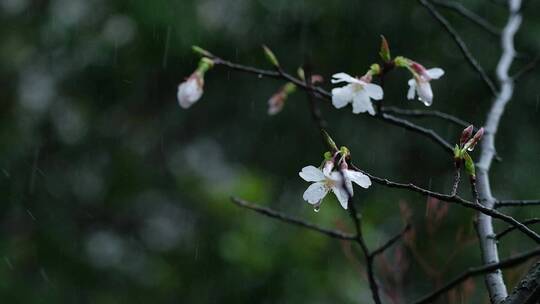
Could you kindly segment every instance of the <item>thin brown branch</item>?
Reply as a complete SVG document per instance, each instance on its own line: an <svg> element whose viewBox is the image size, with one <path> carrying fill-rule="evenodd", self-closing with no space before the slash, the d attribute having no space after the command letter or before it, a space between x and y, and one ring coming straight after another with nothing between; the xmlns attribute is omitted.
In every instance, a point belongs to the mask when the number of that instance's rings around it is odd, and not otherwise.
<svg viewBox="0 0 540 304"><path fill-rule="evenodd" d="M453 149L452 145L438 134L434 130L417 125L407 120L393 116L389 114L383 113L382 115L372 116L372 117L394 125L399 126L403 128L422 135L430 139L436 143L444 149L448 154L453 154Z"/></svg>
<svg viewBox="0 0 540 304"><path fill-rule="evenodd" d="M475 13L464 6L460 3L455 1L437 0L430 0L436 5L450 9L456 12L465 18L469 20L489 33L495 36L501 36L501 30L491 23L484 18Z"/></svg>
<svg viewBox="0 0 540 304"><path fill-rule="evenodd" d="M350 193L348 193L349 197L349 213L352 219L356 229L357 233L357 243L359 244L365 258L368 280L374 302L377 304L381 304L382 302L380 298L378 285L375 278L373 260L374 256L370 253L362 233L361 220L351 199Z"/></svg>
<svg viewBox="0 0 540 304"><path fill-rule="evenodd" d="M510 226L496 235L496 238L499 239L510 232L515 230L515 227L511 226ZM521 222L525 225L529 225L533 224L540 223L540 218L532 218Z"/></svg>
<svg viewBox="0 0 540 304"><path fill-rule="evenodd" d="M451 193L452 197L453 196L457 195L457 193L459 185L461 174L460 168L455 168L454 182L453 185Z"/></svg>
<svg viewBox="0 0 540 304"><path fill-rule="evenodd" d="M495 207L495 208L506 207L522 207L527 206L540 205L540 200L500 200L496 202Z"/></svg>
<svg viewBox="0 0 540 304"><path fill-rule="evenodd" d="M512 217L497 211L497 210L484 207L482 204L477 204L466 200L457 195L453 196L428 190L410 183L407 184L394 182L387 179L378 177L370 174L360 169L353 165L351 165L352 168L367 175L374 182L387 187L392 188L403 189L421 194L427 197L433 197L449 203L455 203L469 209L475 210L508 223L515 227L535 241L535 242L540 243L540 236L523 224Z"/></svg>
<svg viewBox="0 0 540 304"><path fill-rule="evenodd" d="M491 80L482 67L472 54L463 39L459 34L444 16L427 0L418 0L418 2L426 8L429 12L441 25L448 32L459 48L467 61L471 66L479 75L488 88L489 88L493 95L497 95L498 91L492 80Z"/></svg>
<svg viewBox="0 0 540 304"><path fill-rule="evenodd" d="M316 232L321 233L333 238L344 240L356 240L358 236L337 230L324 228L317 225L303 220L269 208L260 206L257 205L236 197L231 197L232 202L241 207L249 209L269 217L288 223L305 228Z"/></svg>
<svg viewBox="0 0 540 304"><path fill-rule="evenodd" d="M384 113L393 114L412 117L419 118L433 117L442 119L450 122L460 127L465 128L472 124L470 123L450 114L434 110L430 111L430 110L403 109L396 107L383 107L382 110Z"/></svg>
<svg viewBox="0 0 540 304"><path fill-rule="evenodd" d="M398 241L411 229L411 225L407 224L400 233L396 235L388 240L382 245L371 252L371 256L374 257L380 254L381 254L393 245Z"/></svg>
<svg viewBox="0 0 540 304"><path fill-rule="evenodd" d="M512 78L514 81L520 78L526 74L532 71L537 67L540 62L540 55L537 56L537 57L527 64L521 69L512 76Z"/></svg>
<svg viewBox="0 0 540 304"><path fill-rule="evenodd" d="M440 288L434 291L418 300L414 302L415 304L432 303L436 299L443 294L447 292L466 280L471 277L488 273L492 272L496 270L508 268L518 265L536 256L540 255L540 247L535 249L531 250L501 261L497 263L484 265L470 268L466 271L459 275L449 282Z"/></svg>

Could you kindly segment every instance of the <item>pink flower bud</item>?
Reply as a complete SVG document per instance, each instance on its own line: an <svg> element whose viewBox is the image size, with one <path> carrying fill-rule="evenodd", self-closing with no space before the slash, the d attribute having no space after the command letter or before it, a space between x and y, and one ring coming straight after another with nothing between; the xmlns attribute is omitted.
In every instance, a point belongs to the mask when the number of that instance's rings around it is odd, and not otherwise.
<svg viewBox="0 0 540 304"><path fill-rule="evenodd" d="M271 97L268 101L268 115L275 115L279 113L283 109L287 95L283 90L281 90L272 95Z"/></svg>
<svg viewBox="0 0 540 304"><path fill-rule="evenodd" d="M469 151L473 151L475 146L480 141L483 136L484 132L484 128L482 126L476 133L464 146L465 149Z"/></svg>
<svg viewBox="0 0 540 304"><path fill-rule="evenodd" d="M474 128L473 125L471 125L464 129L461 135L460 142L460 146L462 146L471 138L473 131Z"/></svg>
<svg viewBox="0 0 540 304"><path fill-rule="evenodd" d="M177 99L179 104L182 108L187 109L200 99L203 93L204 80L201 74L195 71L193 74L178 86L177 95Z"/></svg>

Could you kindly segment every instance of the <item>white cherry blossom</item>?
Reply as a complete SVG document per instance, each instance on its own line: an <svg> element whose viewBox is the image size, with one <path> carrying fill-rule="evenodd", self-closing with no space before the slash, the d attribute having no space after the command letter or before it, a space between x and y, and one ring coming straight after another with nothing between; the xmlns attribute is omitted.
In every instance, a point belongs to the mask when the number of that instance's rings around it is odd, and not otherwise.
<svg viewBox="0 0 540 304"><path fill-rule="evenodd" d="M194 72L190 77L183 82L179 84L177 92L177 96L178 102L181 107L185 109L189 108L191 106L200 99L203 93L203 89L204 81L203 77L198 72Z"/></svg>
<svg viewBox="0 0 540 304"><path fill-rule="evenodd" d="M409 89L406 97L410 100L414 99L416 95L418 95L418 99L422 102L427 106L431 106L433 99L433 92L431 86L430 81L434 79L438 79L444 75L444 71L440 68L436 68L426 69L421 65L415 62L411 62L411 68L413 71L414 77L408 81Z"/></svg>
<svg viewBox="0 0 540 304"><path fill-rule="evenodd" d="M370 83L366 77L359 79L353 77L345 73L337 73L332 76L332 83L338 83L345 82L349 84L332 90L332 104L339 109L345 107L347 104L352 103L353 111L355 114L367 112L372 115L375 115L375 110L370 99L379 100L383 99L383 91L381 87L375 84Z"/></svg>
<svg viewBox="0 0 540 304"><path fill-rule="evenodd" d="M303 194L303 199L315 206L316 210L324 198L329 192L333 192L341 205L344 209L348 209L348 199L349 193L353 196L353 189L352 182L364 188L368 188L371 184L369 177L360 172L349 170L343 170L343 174L337 171L331 171L332 167L327 166L322 170L313 166L305 166L299 174L302 179L309 182L313 182ZM345 184L343 181L343 176L345 179ZM344 187L344 183L347 189L346 191Z"/></svg>

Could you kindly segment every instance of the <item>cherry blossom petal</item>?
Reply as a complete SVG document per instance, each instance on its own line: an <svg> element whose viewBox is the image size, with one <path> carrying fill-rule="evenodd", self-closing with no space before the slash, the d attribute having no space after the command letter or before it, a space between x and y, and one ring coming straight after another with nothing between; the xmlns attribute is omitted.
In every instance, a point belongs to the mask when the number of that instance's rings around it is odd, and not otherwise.
<svg viewBox="0 0 540 304"><path fill-rule="evenodd" d="M338 198L339 203L343 209L347 209L349 200L349 195L341 185L337 185L333 187L332 186L332 190L336 196L337 200ZM348 190L351 190L351 196L352 194L352 187Z"/></svg>
<svg viewBox="0 0 540 304"><path fill-rule="evenodd" d="M359 80L345 73L337 73L333 75L332 74L332 78L331 82L334 83L346 82L349 83L358 83Z"/></svg>
<svg viewBox="0 0 540 304"><path fill-rule="evenodd" d="M203 93L203 90L201 85L196 77L192 76L185 81L179 84L177 92L177 97L179 105L183 108L186 109L193 105L197 101L200 99Z"/></svg>
<svg viewBox="0 0 540 304"><path fill-rule="evenodd" d="M348 179L355 183L361 187L368 189L372 184L370 178L366 175L358 171L346 170L345 173Z"/></svg>
<svg viewBox="0 0 540 304"><path fill-rule="evenodd" d="M315 182L324 181L326 178L322 171L318 168L310 165L303 168L301 172L299 172L299 176L306 181L311 182Z"/></svg>
<svg viewBox="0 0 540 304"><path fill-rule="evenodd" d="M368 96L367 92L363 91L359 91L354 97L353 104L353 113L357 114L367 112L372 115L375 115L375 111L369 96Z"/></svg>
<svg viewBox="0 0 540 304"><path fill-rule="evenodd" d="M434 68L430 69L425 71L427 72L425 72L429 78L434 79L438 79L444 75L444 70L440 68Z"/></svg>
<svg viewBox="0 0 540 304"><path fill-rule="evenodd" d="M415 98L416 85L416 81L414 79L410 79L408 82L409 87L407 95L407 99L412 100Z"/></svg>
<svg viewBox="0 0 540 304"><path fill-rule="evenodd" d="M419 99L421 101L425 104L423 105L429 106L432 104L433 98L433 94L430 83L426 81L421 81L417 83L417 87L416 87Z"/></svg>
<svg viewBox="0 0 540 304"><path fill-rule="evenodd" d="M312 184L311 184L304 193L303 195L303 199L307 201L309 203L314 205L319 203L327 194L329 190L325 185L323 182L317 182Z"/></svg>
<svg viewBox="0 0 540 304"><path fill-rule="evenodd" d="M383 88L378 85L370 83L366 83L364 86L364 90L367 92L368 96L375 100L381 100L383 97Z"/></svg>
<svg viewBox="0 0 540 304"><path fill-rule="evenodd" d="M345 86L340 88L336 88L332 89L332 104L338 109L345 107L353 98L354 97L354 93L352 85L347 85Z"/></svg>

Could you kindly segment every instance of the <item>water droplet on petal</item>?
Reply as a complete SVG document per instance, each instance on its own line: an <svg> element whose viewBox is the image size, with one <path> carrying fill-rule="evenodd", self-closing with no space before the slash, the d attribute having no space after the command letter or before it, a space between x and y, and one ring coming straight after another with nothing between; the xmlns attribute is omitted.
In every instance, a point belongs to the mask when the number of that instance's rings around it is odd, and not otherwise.
<svg viewBox="0 0 540 304"><path fill-rule="evenodd" d="M320 210L320 204L316 204L314 207L314 212L319 212Z"/></svg>

